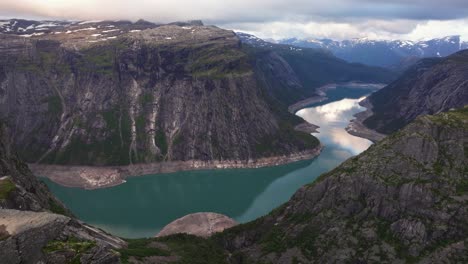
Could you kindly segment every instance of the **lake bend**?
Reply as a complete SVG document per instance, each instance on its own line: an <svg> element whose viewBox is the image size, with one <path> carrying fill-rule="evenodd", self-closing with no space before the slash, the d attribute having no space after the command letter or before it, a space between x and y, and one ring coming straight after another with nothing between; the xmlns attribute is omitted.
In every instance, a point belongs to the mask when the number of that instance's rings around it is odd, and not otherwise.
<svg viewBox="0 0 468 264"><path fill-rule="evenodd" d="M322 174L334 168L347 159L364 151L371 145L371 141L348 134L345 129L354 114L366 110L358 103L373 90L364 88L351 88L344 85L327 91L327 100L309 106L295 113L310 123L320 126L315 135L325 147L320 155L314 159L278 166L253 169L234 169L190 171L134 177L128 178L126 183L110 188L90 190L64 187L45 178L41 178L51 190L79 219L115 235L127 238L151 237L156 235L164 226L176 219L191 213L200 212L214 212L226 215L241 223L247 222L264 215L285 202L303 185L312 182Z"/></svg>

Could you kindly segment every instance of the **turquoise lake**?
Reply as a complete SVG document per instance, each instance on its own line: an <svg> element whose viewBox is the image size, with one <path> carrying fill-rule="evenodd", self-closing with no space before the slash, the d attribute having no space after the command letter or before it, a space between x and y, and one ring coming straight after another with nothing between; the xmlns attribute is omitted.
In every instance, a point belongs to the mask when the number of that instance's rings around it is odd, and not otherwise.
<svg viewBox="0 0 468 264"><path fill-rule="evenodd" d="M334 168L347 159L364 151L371 145L370 141L350 135L344 129L352 118L353 114L365 110L357 103L372 91L368 89L343 87L327 91L328 100L301 110L297 114L309 122L320 126L319 133L314 134L325 146L323 152L314 160L302 161L282 166L253 169L239 169L192 171L134 177L127 180L125 184L106 189L90 190L64 187L42 178L56 196L82 220L118 236L129 238L150 237L156 235L165 225L178 218L194 212L215 212L227 215L242 223L252 220L266 214L286 201L303 185L314 181L318 176Z"/></svg>

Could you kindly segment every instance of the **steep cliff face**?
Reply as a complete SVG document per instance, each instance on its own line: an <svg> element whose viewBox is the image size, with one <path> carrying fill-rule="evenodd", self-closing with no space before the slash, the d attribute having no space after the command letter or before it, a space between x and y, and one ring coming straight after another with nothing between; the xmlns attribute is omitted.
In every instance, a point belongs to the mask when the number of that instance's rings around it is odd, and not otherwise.
<svg viewBox="0 0 468 264"><path fill-rule="evenodd" d="M50 164L83 165L122 165L163 161L186 160L235 160L246 161L269 156L284 155L318 147L318 140L305 133L296 131L292 128L300 121L281 108L276 108L268 103L268 94L254 72L251 58L243 51L239 41L234 33L214 27L191 25L180 26L176 25L156 26L142 31L126 29L128 33L92 40L92 36L106 34L98 25L86 24L86 28L80 28L58 34L53 33L29 38L2 35L0 55L3 59L0 69L0 110L12 131L16 149L26 161ZM97 34L82 32L102 30Z"/></svg>
<svg viewBox="0 0 468 264"><path fill-rule="evenodd" d="M18 158L15 151L11 149L9 142L9 138L4 124L0 123L0 209L13 209L31 211L47 211L68 215L72 214L48 191L47 186L34 177L25 163Z"/></svg>
<svg viewBox="0 0 468 264"><path fill-rule="evenodd" d="M371 95L368 100L372 105L373 115L367 118L363 123L368 127L386 134L391 133L401 128L413 120L420 115L439 113L454 108L458 108L468 104L468 57L468 51L462 51L445 58L425 59L419 62L407 71L397 80L386 87Z"/></svg>
<svg viewBox="0 0 468 264"><path fill-rule="evenodd" d="M258 261L276 263L402 263L407 262L430 263L465 263L468 259L468 227L465 222L468 217L468 148L468 108L461 110L421 117L400 131L384 139L360 155L349 160L309 185L302 188L287 203L266 216L250 223L229 229L217 237L218 241L233 254L233 263L254 263Z"/></svg>

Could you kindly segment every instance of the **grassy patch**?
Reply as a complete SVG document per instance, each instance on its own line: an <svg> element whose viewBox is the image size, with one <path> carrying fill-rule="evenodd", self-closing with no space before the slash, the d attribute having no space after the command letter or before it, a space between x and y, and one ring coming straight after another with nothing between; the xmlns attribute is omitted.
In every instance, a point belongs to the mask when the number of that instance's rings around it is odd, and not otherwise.
<svg viewBox="0 0 468 264"><path fill-rule="evenodd" d="M8 198L9 194L15 190L16 188L16 186L11 179L7 178L7 179L0 180L0 200L4 200Z"/></svg>
<svg viewBox="0 0 468 264"><path fill-rule="evenodd" d="M222 248L211 239L206 239L190 235L184 234L180 234L171 236L160 238L158 240L168 245L173 253L181 258L173 263L180 264L220 264L227 263L226 261L227 257Z"/></svg>
<svg viewBox="0 0 468 264"><path fill-rule="evenodd" d="M69 237L68 240L64 241L57 241L59 240L50 241L42 250L46 253L50 253L58 251L69 251L73 252L78 255L79 254L84 253L96 246L96 241L80 240L74 237Z"/></svg>
<svg viewBox="0 0 468 264"><path fill-rule="evenodd" d="M219 79L227 77L234 77L253 72L252 71L251 66L249 62L247 54L241 50L233 47L228 47L217 45L210 46L204 46L193 50L189 56L188 70L194 77L208 77L214 79Z"/></svg>
<svg viewBox="0 0 468 264"><path fill-rule="evenodd" d="M129 257L134 257L140 260L146 257L155 256L170 256L170 253L168 251L158 248L150 246L150 243L155 239L149 239L146 238L142 239L134 239L128 240L128 247L118 250L121 255L121 259L123 263L128 263Z"/></svg>

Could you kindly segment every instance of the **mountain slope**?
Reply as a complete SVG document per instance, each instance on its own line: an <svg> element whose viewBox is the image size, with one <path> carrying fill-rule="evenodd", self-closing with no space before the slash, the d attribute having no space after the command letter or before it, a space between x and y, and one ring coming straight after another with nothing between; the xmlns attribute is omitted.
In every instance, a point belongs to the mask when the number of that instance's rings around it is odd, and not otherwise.
<svg viewBox="0 0 468 264"><path fill-rule="evenodd" d="M271 106L264 87L259 85L249 56L243 51L238 39L232 32L213 27L188 24L174 25L156 25L144 23L104 22L77 23L51 29L49 33L31 36L1 35L0 51L1 115L11 128L16 148L21 156L29 162L71 165L123 165L164 161L233 161L248 162L262 157L279 156L314 150L318 145L318 141L306 133L295 131L293 127L301 121L284 109Z"/></svg>
<svg viewBox="0 0 468 264"><path fill-rule="evenodd" d="M127 244L122 240L107 234L100 230L89 226L75 219L68 210L50 192L44 183L40 182L31 172L25 163L18 159L10 145L4 124L0 122L0 256L3 263L67 263L73 261L80 261L84 263L118 263L120 257L112 251L123 247Z"/></svg>
<svg viewBox="0 0 468 264"><path fill-rule="evenodd" d="M368 100L372 105L373 115L363 121L365 125L382 133L388 134L397 130L410 122L420 115L433 114L446 111L452 108L458 108L468 104L468 77L466 73L468 72L468 51L462 51L443 59L437 58L422 60L407 71L397 80L386 87L371 95Z"/></svg>
<svg viewBox="0 0 468 264"><path fill-rule="evenodd" d="M245 48L251 56L255 58L257 71L267 77L263 78L268 81L267 85L275 98L280 98L284 104L290 105L295 103L308 97L314 96L316 89L324 85L332 83L361 82L368 83L388 83L396 78L396 74L389 70L378 67L373 67L355 63L349 63L332 55L331 53L322 49L304 48L299 48L289 45L282 45L270 43L262 40L252 35L237 32L236 33L245 45ZM283 67L275 67L276 64L286 65Z"/></svg>
<svg viewBox="0 0 468 264"><path fill-rule="evenodd" d="M343 59L350 62L362 63L367 65L371 65L385 67L394 67L411 58L444 57L464 49L465 43L460 41L460 36L450 36L443 38L419 41L415 41L396 40L392 41L361 39L356 39L340 41L336 41L328 39L322 39L302 40L294 38L280 41L280 43L292 45L300 47L317 48L325 49L329 51L339 58Z"/></svg>
<svg viewBox="0 0 468 264"><path fill-rule="evenodd" d="M300 157L311 157L317 153L319 142L307 133L295 131L294 127L304 121L288 112L287 107L291 104L314 95L317 87L332 82L360 81L365 82L389 82L395 75L387 70L346 63L329 54L310 49L295 49L284 45L260 48L242 44L233 32L210 26L203 26L200 21L158 25L144 21L134 23L126 21L94 21L74 22L11 20L2 22L0 38L0 115L12 130L13 140L19 155L29 163L96 166L142 164L187 161L192 169L197 164L252 164L262 158L277 157L294 160Z"/></svg>
<svg viewBox="0 0 468 264"><path fill-rule="evenodd" d="M465 263L468 259L468 227L465 222L468 217L468 166L468 107L461 110L421 117L400 131L376 144L360 155L350 159L332 171L323 175L313 183L302 188L285 204L264 217L247 224L232 228L217 236L217 240L232 253L233 263L255 263L260 261L271 263L409 263Z"/></svg>

